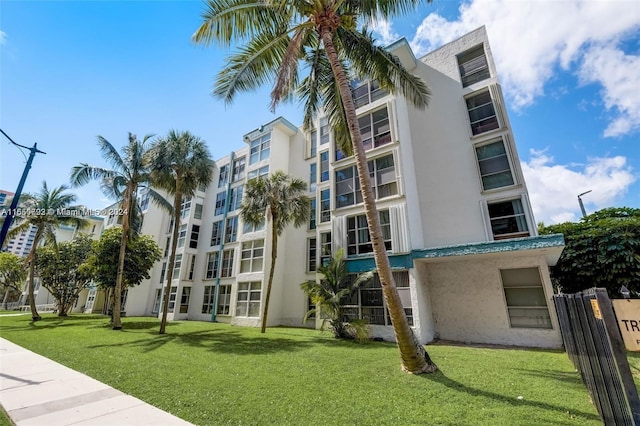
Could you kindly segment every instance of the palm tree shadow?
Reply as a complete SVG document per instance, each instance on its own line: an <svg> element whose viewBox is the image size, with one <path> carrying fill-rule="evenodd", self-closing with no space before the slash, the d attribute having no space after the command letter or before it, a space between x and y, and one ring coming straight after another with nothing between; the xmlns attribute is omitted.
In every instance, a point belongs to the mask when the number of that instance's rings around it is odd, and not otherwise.
<svg viewBox="0 0 640 426"><path fill-rule="evenodd" d="M527 406L538 409L549 411L555 411L565 415L569 413L580 416L586 419L591 420L600 421L599 415L592 413L578 411L570 407L566 407L537 401L521 399L511 397L484 390L473 388L449 378L441 370L432 374L427 374L418 376L428 380L435 381L456 392L462 392L474 397L488 398L500 403L505 403L514 406Z"/></svg>

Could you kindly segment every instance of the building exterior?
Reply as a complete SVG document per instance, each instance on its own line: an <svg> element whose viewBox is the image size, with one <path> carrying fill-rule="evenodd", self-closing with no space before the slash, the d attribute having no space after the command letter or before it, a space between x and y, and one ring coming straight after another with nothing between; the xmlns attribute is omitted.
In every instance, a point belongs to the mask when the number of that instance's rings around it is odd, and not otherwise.
<svg viewBox="0 0 640 426"><path fill-rule="evenodd" d="M561 346L558 322L550 299L553 292L547 267L556 263L564 244L561 235L538 237L514 140L484 26L416 60L405 39L388 47L412 73L422 76L432 91L430 106L424 111L416 109L401 96L391 95L370 81L353 86L354 98L388 251L398 288L408 319L423 344L438 338L457 341L545 347ZM310 303L298 284L310 279L318 279L315 268L343 247L351 273L375 269L354 161L336 149L327 119L319 116L315 130L306 133L281 117L244 135L245 146L218 160L211 184L183 202L177 256L170 296L169 319L212 320L247 326L259 326L264 301L271 246L269 224L254 229L244 225L238 214L246 181L279 170L308 181L312 206L307 228L288 228L279 240L278 257L267 325L318 326L320 320L301 321ZM159 315L170 240L170 218L141 194L144 213L143 232L153 235L164 250L164 259L153 269L151 279L127 291L126 315ZM379 282L375 279L355 295L348 306L349 317L368 319L373 335L393 340L393 334ZM107 218L108 227L116 218Z"/></svg>

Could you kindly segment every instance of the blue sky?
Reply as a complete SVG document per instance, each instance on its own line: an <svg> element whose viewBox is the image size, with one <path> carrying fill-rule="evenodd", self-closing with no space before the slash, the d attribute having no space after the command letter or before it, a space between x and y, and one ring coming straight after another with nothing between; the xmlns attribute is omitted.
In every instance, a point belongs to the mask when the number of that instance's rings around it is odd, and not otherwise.
<svg viewBox="0 0 640 426"><path fill-rule="evenodd" d="M189 39L200 23L201 1L4 1L0 3L0 127L17 142L31 147L35 141L46 154L37 156L24 190L35 193L45 179L51 187L67 183L70 168L82 162L104 166L95 143L99 134L120 148L127 142L127 133L164 135L172 128L190 131L206 140L215 159L241 146L243 135L280 115L299 125L302 119L295 104L280 106L275 115L269 112L269 86L253 94L242 94L228 107L210 95L213 81L228 52L218 48L194 46ZM552 223L580 217L576 195L591 190L583 199L588 212L611 206L640 207L640 1L544 1L480 0L457 2L435 0L407 18L373 24L380 41L386 43L405 36L419 56L481 25L486 25L537 221ZM15 190L25 162L25 155L2 138L0 145L0 189ZM95 184L74 190L82 203L95 209L109 204Z"/></svg>

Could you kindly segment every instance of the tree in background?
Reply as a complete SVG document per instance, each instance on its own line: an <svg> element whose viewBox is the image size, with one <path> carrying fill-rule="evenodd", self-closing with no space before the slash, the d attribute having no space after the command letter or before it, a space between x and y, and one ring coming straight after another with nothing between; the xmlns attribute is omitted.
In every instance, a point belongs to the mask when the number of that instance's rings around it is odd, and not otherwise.
<svg viewBox="0 0 640 426"><path fill-rule="evenodd" d="M319 0L314 2L300 1L208 0L202 16L203 22L192 37L196 43L208 44L214 42L227 47L242 43L237 53L230 56L225 67L217 76L214 94L229 104L238 92L255 90L267 82L274 82L271 97L272 111L282 101L298 96L303 100L305 114L303 125L307 131L320 107L324 109L335 132L336 143L341 151L349 155L354 154L371 243L384 297L392 322L402 362L402 370L416 374L434 372L438 369L411 330L394 281L370 179L368 165L350 85L354 78L376 80L380 87L393 93L400 92L415 108L425 108L428 102L429 92L425 82L404 68L399 59L382 47L375 44L370 32L357 26L410 13L423 2L398 0L393 1L383 0L364 2ZM299 81L300 68L309 73L303 81Z"/></svg>
<svg viewBox="0 0 640 426"><path fill-rule="evenodd" d="M89 235L80 233L73 240L56 244L45 245L36 249L35 271L40 280L43 287L47 289L56 300L58 312L58 316L66 316L76 302L81 291L89 286L91 275L84 263L90 255L93 241Z"/></svg>
<svg viewBox="0 0 640 426"><path fill-rule="evenodd" d="M310 280L301 284L302 289L316 307L308 311L305 315L303 322L307 320L311 315L320 315L325 319L323 323L328 320L335 338L349 338L353 336L345 322L345 318L343 305L360 286L373 278L373 272L359 274L351 281L344 256L343 249L339 249L327 264L317 266L317 272L322 275L319 282Z"/></svg>
<svg viewBox="0 0 640 426"><path fill-rule="evenodd" d="M145 186L151 199L157 204L169 210L170 206L165 199L150 187L151 179L147 154L149 142L153 135L146 135L142 141L138 140L135 134L129 133L129 143L123 149L121 154L104 138L98 135L98 145L104 159L111 165L111 169L83 163L72 168L70 179L72 186L82 186L94 180L99 181L103 193L108 197L118 202L122 212L122 233L118 260L115 264L118 268L115 283L115 302L112 329L117 330L122 329L121 314L121 303L122 283L127 243L140 231L141 217L140 211L136 198L138 189Z"/></svg>
<svg viewBox="0 0 640 426"><path fill-rule="evenodd" d="M244 222L253 226L258 226L266 221L271 224L271 261L265 299L261 321L261 333L265 333L267 324L269 302L273 282L278 246L278 238L284 231L286 227L292 224L296 228L308 223L310 210L310 198L304 195L307 191L307 183L301 179L294 178L281 171L277 171L267 177L260 177L250 180L246 185L244 198L241 205L241 216Z"/></svg>
<svg viewBox="0 0 640 426"><path fill-rule="evenodd" d="M640 293L640 209L624 208L608 208L597 211L575 223L571 222L548 226L539 226L540 235L559 233L564 234L565 246L557 265L550 268L553 284L559 290L565 293L572 293L594 287L606 288L611 296L620 296L620 289L623 285L636 294Z"/></svg>
<svg viewBox="0 0 640 426"><path fill-rule="evenodd" d="M79 207L72 204L77 200L75 194L65 193L67 187L63 185L57 188L49 189L46 182L43 182L40 192L34 195L26 195L21 198L21 209L26 214L17 216L13 219L16 226L9 231L8 235L10 239L33 226L37 227L32 247L26 261L29 265L28 296L33 322L41 319L36 308L34 294L35 267L37 255L36 250L41 240L54 245L56 241L55 232L59 225L63 224L75 226L79 230L86 224L85 220L78 216L68 215L69 211L79 211Z"/></svg>
<svg viewBox="0 0 640 426"><path fill-rule="evenodd" d="M6 308L7 304L12 292L19 294L22 290L22 288L27 276L26 266L22 258L14 254L7 252L0 252L0 284L3 294L3 308Z"/></svg>
<svg viewBox="0 0 640 426"><path fill-rule="evenodd" d="M215 164L212 159L205 141L186 131L182 132L171 130L167 136L158 140L150 151L150 157L152 164L152 178L156 186L163 189L174 196L173 205L173 227L171 249L166 276L167 281L164 294L162 319L159 334L165 334L166 326L170 291L175 263L178 236L181 219L181 207L183 200L193 198L198 187L208 185L211 181Z"/></svg>
<svg viewBox="0 0 640 426"><path fill-rule="evenodd" d="M110 293L115 288L118 271L118 262L123 230L119 228L109 228L104 231L99 240L93 242L92 252L85 263L92 277L99 287ZM139 234L130 239L127 243L122 280L122 286L131 287L141 284L142 280L150 278L149 272L155 263L160 259L162 254L161 250L151 236Z"/></svg>

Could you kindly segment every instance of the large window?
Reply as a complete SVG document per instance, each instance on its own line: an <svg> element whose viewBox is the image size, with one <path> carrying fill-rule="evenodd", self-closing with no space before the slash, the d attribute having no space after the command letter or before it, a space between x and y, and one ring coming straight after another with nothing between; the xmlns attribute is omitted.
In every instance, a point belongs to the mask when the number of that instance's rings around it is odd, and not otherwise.
<svg viewBox="0 0 640 426"><path fill-rule="evenodd" d="M257 225L253 225L247 222L244 222L243 227L243 233L245 234L264 230L265 228L265 223L264 219Z"/></svg>
<svg viewBox="0 0 640 426"><path fill-rule="evenodd" d="M320 235L320 265L327 265L330 260L332 256L331 232L321 232Z"/></svg>
<svg viewBox="0 0 640 426"><path fill-rule="evenodd" d="M540 270L536 267L531 268L511 269L500 270L509 317L511 327L524 328L552 328L547 302L544 292L540 275Z"/></svg>
<svg viewBox="0 0 640 426"><path fill-rule="evenodd" d="M514 181L505 147L503 140L476 147L476 152L478 160L483 187L484 190L488 190L506 186L514 185Z"/></svg>
<svg viewBox="0 0 640 426"><path fill-rule="evenodd" d="M493 235L495 240L511 238L525 237L530 235L527 224L526 218L521 199L520 198L501 202L489 203L488 208Z"/></svg>
<svg viewBox="0 0 640 426"><path fill-rule="evenodd" d="M177 254L175 257L174 267L172 279L178 279L180 278L180 274L182 262L182 254Z"/></svg>
<svg viewBox="0 0 640 426"><path fill-rule="evenodd" d="M231 286L232 285L220 285L219 290L217 304L216 314L221 315L229 315L230 313Z"/></svg>
<svg viewBox="0 0 640 426"><path fill-rule="evenodd" d="M238 223L238 216L234 216L232 217L228 217L226 222L225 235L224 242L226 243L235 242L237 237Z"/></svg>
<svg viewBox="0 0 640 426"><path fill-rule="evenodd" d="M311 230L316 229L317 215L317 202L315 197L310 199L310 209L309 226L309 230Z"/></svg>
<svg viewBox="0 0 640 426"><path fill-rule="evenodd" d="M387 95L388 91L381 89L377 81L366 82L362 83L355 86L352 90L354 101L356 108L366 105L379 99Z"/></svg>
<svg viewBox="0 0 640 426"><path fill-rule="evenodd" d="M309 142L309 149L310 157L315 157L317 153L317 137L318 135L316 130L312 130L310 133Z"/></svg>
<svg viewBox="0 0 640 426"><path fill-rule="evenodd" d="M194 277L195 267L196 259L196 255L190 255L190 260L188 272L186 279L191 281Z"/></svg>
<svg viewBox="0 0 640 426"><path fill-rule="evenodd" d="M189 217L191 208L191 197L187 197L182 199L181 208L181 218L183 219Z"/></svg>
<svg viewBox="0 0 640 426"><path fill-rule="evenodd" d="M244 242L242 244L241 260L240 273L257 272L261 272L263 268L264 246L264 240L256 240Z"/></svg>
<svg viewBox="0 0 640 426"><path fill-rule="evenodd" d="M210 245L213 246L220 245L221 243L223 227L223 221L214 221L213 224L212 230L211 241Z"/></svg>
<svg viewBox="0 0 640 426"><path fill-rule="evenodd" d="M201 203L196 203L194 213L194 219L201 219L202 217L203 208L203 199L200 197L198 197L199 200L197 201L202 201Z"/></svg>
<svg viewBox="0 0 640 426"><path fill-rule="evenodd" d="M220 188L227 185L229 177L229 164L226 164L220 167L218 184L218 188Z"/></svg>
<svg viewBox="0 0 640 426"><path fill-rule="evenodd" d="M358 118L358 121L362 137L362 143L365 150L369 150L389 143L392 141L391 136L388 111L386 107L383 108Z"/></svg>
<svg viewBox="0 0 640 426"><path fill-rule="evenodd" d="M265 135L250 142L250 165L255 163L263 160L269 158L270 153L270 149L271 133Z"/></svg>
<svg viewBox="0 0 640 426"><path fill-rule="evenodd" d="M181 296L179 312L182 313L187 313L188 311L189 302L190 298L191 287L183 287L182 295Z"/></svg>
<svg viewBox="0 0 640 426"><path fill-rule="evenodd" d="M269 165L265 165L265 166L252 170L248 172L248 180L254 179L254 178L267 176L269 172Z"/></svg>
<svg viewBox="0 0 640 426"><path fill-rule="evenodd" d="M373 249L370 237L366 216L364 214L356 216L347 217L347 255L353 255L371 253ZM383 238L386 250L392 250L391 239L391 233L390 216L388 210L379 211L379 216L383 234Z"/></svg>
<svg viewBox="0 0 640 426"><path fill-rule="evenodd" d="M169 297L168 312L171 313L174 311L177 293L177 287L171 287Z"/></svg>
<svg viewBox="0 0 640 426"><path fill-rule="evenodd" d="M320 145L323 145L329 143L330 139L330 128L327 117L322 117L320 120Z"/></svg>
<svg viewBox="0 0 640 426"><path fill-rule="evenodd" d="M216 195L215 211L215 215L220 215L224 214L226 205L227 190L220 192Z"/></svg>
<svg viewBox="0 0 640 426"><path fill-rule="evenodd" d="M236 312L235 311L236 316L247 317L260 317L261 282L240 282L238 285Z"/></svg>
<svg viewBox="0 0 640 426"><path fill-rule="evenodd" d="M204 286L204 294L201 313L204 314L212 314L212 308L214 300L215 292L215 286Z"/></svg>
<svg viewBox="0 0 640 426"><path fill-rule="evenodd" d="M194 249L197 248L198 240L199 236L200 226L198 225L192 225L192 229L190 237L189 247Z"/></svg>
<svg viewBox="0 0 640 426"><path fill-rule="evenodd" d="M320 210L320 223L331 222L330 198L330 189L326 189L321 191Z"/></svg>
<svg viewBox="0 0 640 426"><path fill-rule="evenodd" d="M166 274L167 266L167 262L163 262L159 280L160 283L164 283L165 278Z"/></svg>
<svg viewBox="0 0 640 426"><path fill-rule="evenodd" d="M320 153L320 182L324 182L329 180L329 151L325 151Z"/></svg>
<svg viewBox="0 0 640 426"><path fill-rule="evenodd" d="M310 191L314 191L316 190L317 182L317 162L316 164L315 162L310 164L309 185L309 189Z"/></svg>
<svg viewBox="0 0 640 426"><path fill-rule="evenodd" d="M223 250L222 265L220 273L220 277L224 278L233 276L233 267L234 253L234 249Z"/></svg>
<svg viewBox="0 0 640 426"><path fill-rule="evenodd" d="M240 208L242 202L243 194L243 186L237 186L239 187L232 188L230 192L229 207L228 211L231 212L236 210Z"/></svg>
<svg viewBox="0 0 640 426"><path fill-rule="evenodd" d="M480 45L461 54L457 58L463 87L466 87L472 84L490 77L490 74L486 57L483 46Z"/></svg>
<svg viewBox="0 0 640 426"><path fill-rule="evenodd" d="M242 157L235 160L234 160L233 164L232 177L232 182L235 182L239 180L244 178L245 174L246 157Z"/></svg>
<svg viewBox="0 0 640 426"><path fill-rule="evenodd" d="M486 91L479 94L477 94L466 99L466 102L471 126L472 134L475 135L483 133L492 130L497 129L499 125L492 99L489 92Z"/></svg>
<svg viewBox="0 0 640 426"><path fill-rule="evenodd" d="M220 252L216 251L217 252L211 252L207 254L207 260L204 278L207 279L212 279L218 277L219 259Z"/></svg>
<svg viewBox="0 0 640 426"><path fill-rule="evenodd" d="M369 324L380 325L392 325L386 304L383 297L382 288L381 283L376 273L371 280L364 284L348 299L343 301L343 310L346 320L365 319ZM413 320L409 281L409 276L407 271L394 271L393 275L403 308L408 320L409 325L413 325ZM354 274L349 277L355 279Z"/></svg>
<svg viewBox="0 0 640 426"><path fill-rule="evenodd" d="M307 271L311 272L316 271L317 265L317 238L309 238L307 241Z"/></svg>
<svg viewBox="0 0 640 426"><path fill-rule="evenodd" d="M159 313L160 309L161 301L162 289L156 289L155 292L154 302L152 310L152 313L156 314Z"/></svg>
<svg viewBox="0 0 640 426"><path fill-rule="evenodd" d="M182 224L184 225L180 225L179 229L177 247L183 247L185 243L186 239L187 229L187 224Z"/></svg>
<svg viewBox="0 0 640 426"><path fill-rule="evenodd" d="M378 199L398 194L398 189L393 155L388 155L383 157L368 161L368 168L375 194ZM356 167L355 165L335 171L336 197L336 208L353 205L362 202L362 195Z"/></svg>

